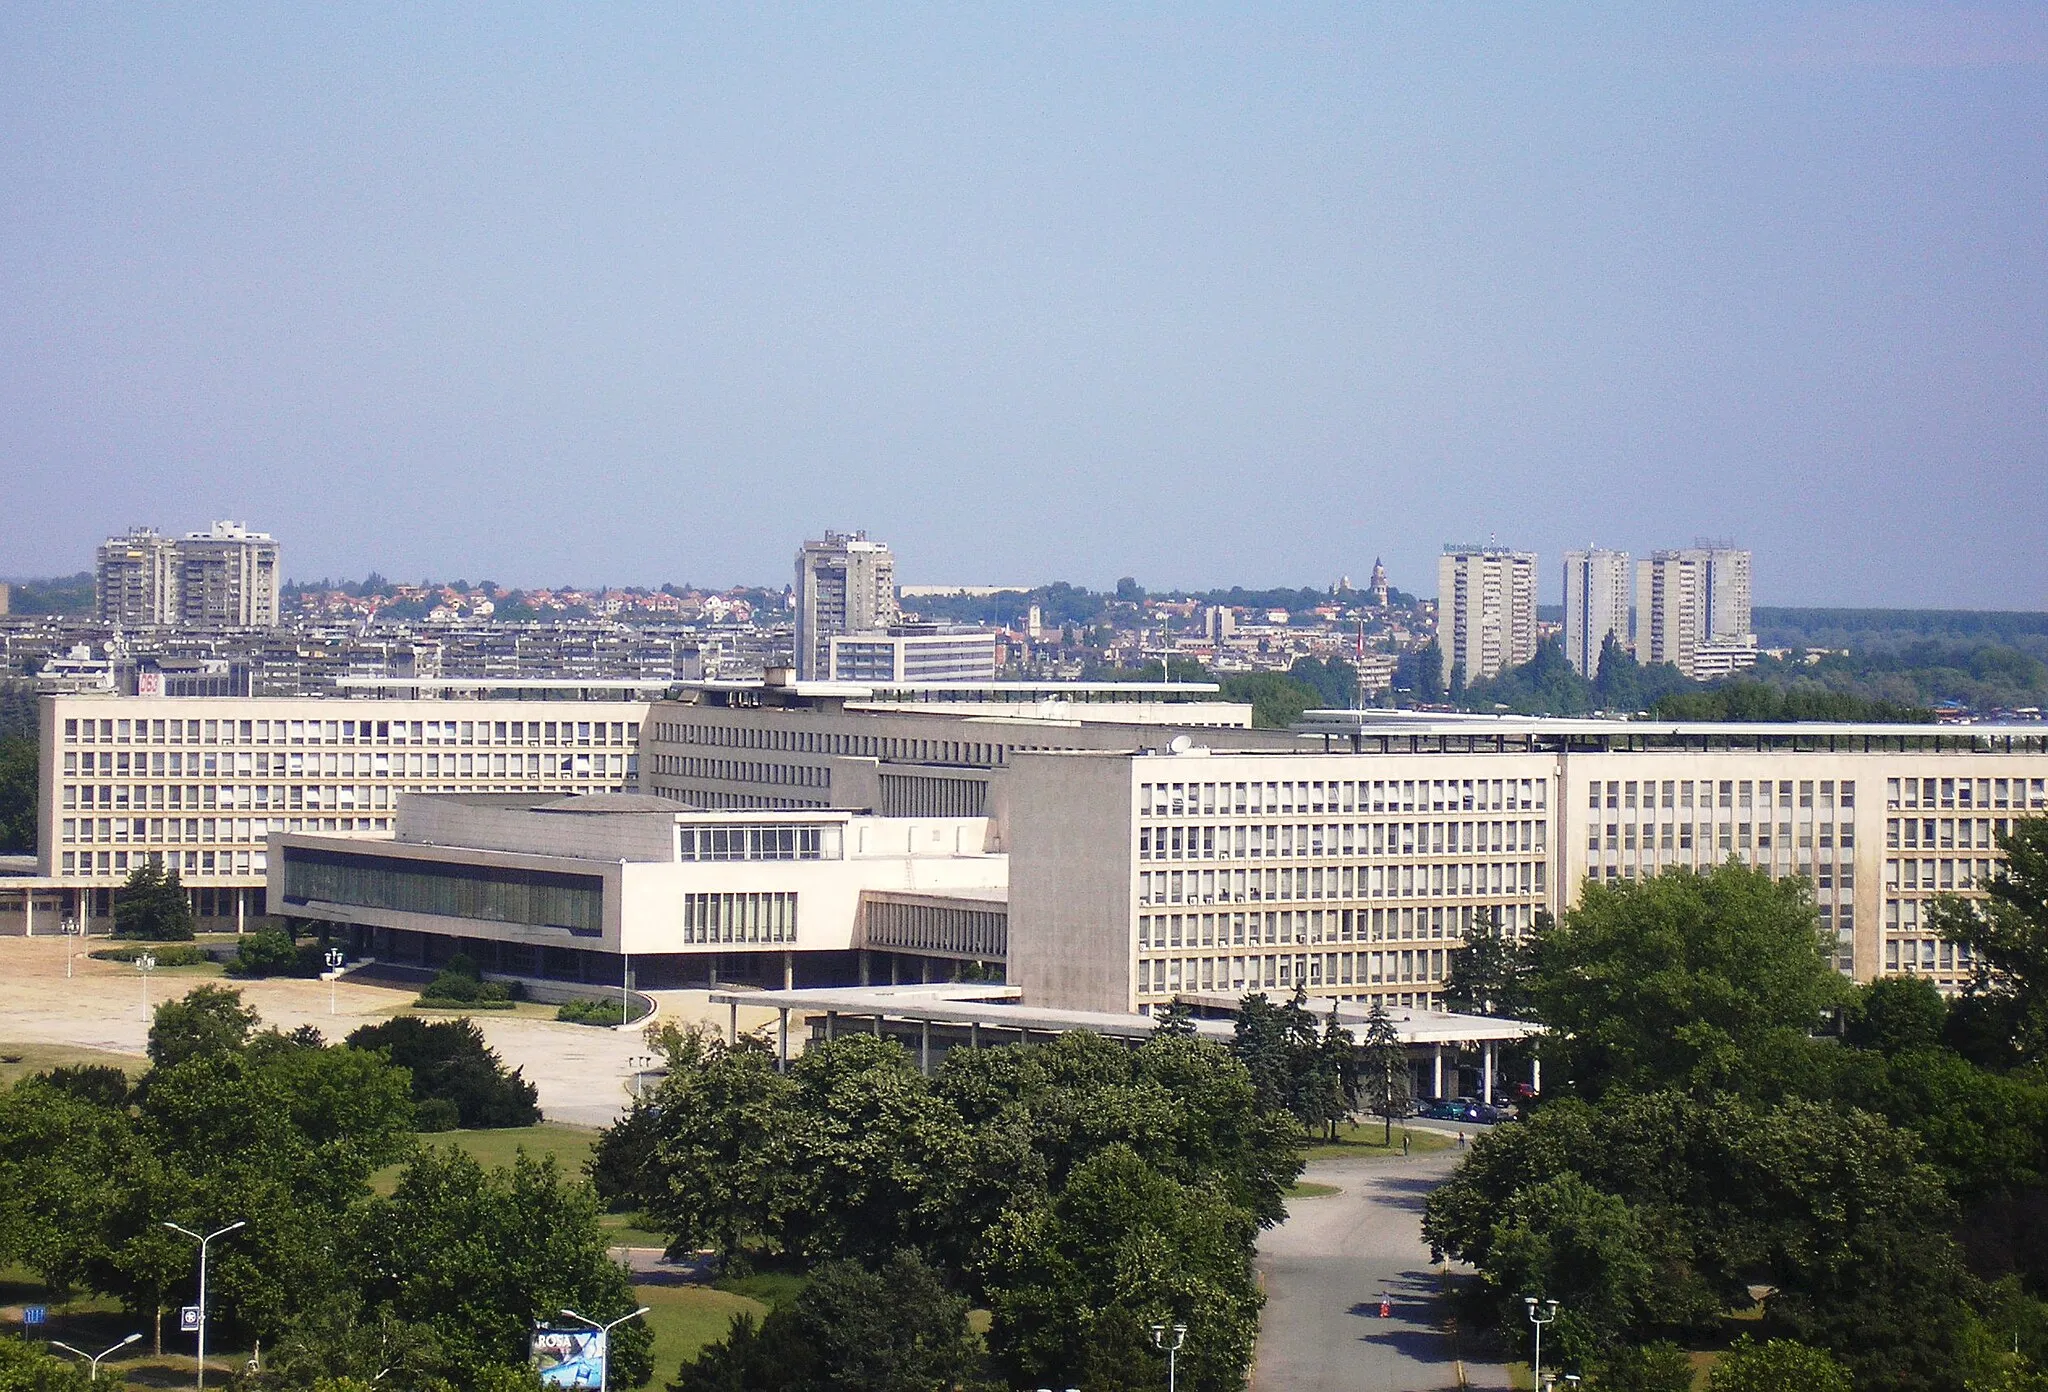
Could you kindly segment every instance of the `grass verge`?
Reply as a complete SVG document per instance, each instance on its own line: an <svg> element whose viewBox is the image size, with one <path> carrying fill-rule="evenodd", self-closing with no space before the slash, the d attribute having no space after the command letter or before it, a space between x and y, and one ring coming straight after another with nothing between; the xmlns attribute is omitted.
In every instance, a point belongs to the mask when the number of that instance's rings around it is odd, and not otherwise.
<svg viewBox="0 0 2048 1392"><path fill-rule="evenodd" d="M572 1177L581 1177L598 1135L592 1130L545 1122L530 1127L481 1130L458 1130L425 1134L420 1138L423 1146L459 1147L487 1167L508 1167L521 1148L534 1157L553 1156L562 1170ZM395 1190L403 1164L384 1167L371 1177L373 1191L386 1196Z"/></svg>
<svg viewBox="0 0 2048 1392"><path fill-rule="evenodd" d="M695 1357L706 1345L725 1337L734 1315L751 1313L757 1320L767 1314L768 1305L747 1296L707 1286L691 1285L644 1285L634 1288L640 1304L650 1307L645 1319L654 1336L652 1355L654 1370L653 1384L657 1386L673 1378L682 1362Z"/></svg>
<svg viewBox="0 0 2048 1392"><path fill-rule="evenodd" d="M0 1044L0 1086L10 1085L22 1077L62 1066L106 1065L123 1069L133 1079L149 1066L144 1058L72 1045L34 1043L30 1044Z"/></svg>
<svg viewBox="0 0 2048 1392"><path fill-rule="evenodd" d="M1283 1191L1286 1198L1314 1198L1332 1196L1343 1192L1339 1186L1315 1182L1297 1182Z"/></svg>
<svg viewBox="0 0 2048 1392"><path fill-rule="evenodd" d="M1385 1141L1385 1123L1376 1120L1361 1124L1346 1124L1339 1127L1335 1142L1315 1139L1303 1148L1304 1159L1310 1161L1343 1158L1378 1158L1397 1157L1407 1153L1424 1153L1449 1149L1455 1142L1440 1133L1394 1126L1390 1145ZM1403 1150L1404 1134L1408 1141L1408 1152Z"/></svg>

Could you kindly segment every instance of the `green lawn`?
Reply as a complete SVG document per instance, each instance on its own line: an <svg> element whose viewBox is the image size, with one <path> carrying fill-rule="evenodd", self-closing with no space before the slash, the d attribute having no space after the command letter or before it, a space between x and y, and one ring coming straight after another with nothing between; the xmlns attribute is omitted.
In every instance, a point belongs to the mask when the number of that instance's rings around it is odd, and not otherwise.
<svg viewBox="0 0 2048 1392"><path fill-rule="evenodd" d="M1285 1189L1285 1198L1313 1198L1331 1196L1342 1192L1340 1186L1314 1182L1297 1182Z"/></svg>
<svg viewBox="0 0 2048 1392"><path fill-rule="evenodd" d="M705 1345L725 1337L734 1314L751 1313L757 1320L766 1314L768 1306L747 1296L707 1286L689 1285L643 1285L635 1288L639 1303L650 1307L645 1319L653 1333L654 1387L673 1379L681 1362L696 1355Z"/></svg>
<svg viewBox="0 0 2048 1392"><path fill-rule="evenodd" d="M139 1057L62 1044L38 1044L0 1044L0 1086L10 1085L21 1077L62 1066L107 1065L123 1069L133 1079L147 1067L147 1060Z"/></svg>
<svg viewBox="0 0 2048 1392"><path fill-rule="evenodd" d="M564 1173L581 1178L598 1134L595 1130L544 1122L531 1127L482 1130L456 1130L422 1135L420 1139L424 1146L461 1148L489 1168L510 1166L516 1153L523 1149L535 1158L552 1155ZM388 1195L395 1189L401 1165L393 1165L377 1172L370 1181L375 1192Z"/></svg>
<svg viewBox="0 0 2048 1392"><path fill-rule="evenodd" d="M1339 1126L1335 1143L1324 1141L1319 1138L1308 1143L1303 1150L1304 1159L1311 1161L1338 1158L1382 1158L1401 1155L1404 1133L1408 1138L1410 1151L1418 1153L1449 1149L1454 1143L1450 1137L1435 1132L1405 1128L1398 1124L1393 1127L1391 1147L1383 1142L1386 1127L1382 1121L1373 1120L1362 1124Z"/></svg>

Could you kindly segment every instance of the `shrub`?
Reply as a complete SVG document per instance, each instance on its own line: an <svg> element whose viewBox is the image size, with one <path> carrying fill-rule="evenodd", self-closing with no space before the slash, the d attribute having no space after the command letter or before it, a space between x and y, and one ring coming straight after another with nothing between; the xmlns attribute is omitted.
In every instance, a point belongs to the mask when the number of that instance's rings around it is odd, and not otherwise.
<svg viewBox="0 0 2048 1392"><path fill-rule="evenodd" d="M560 1004L556 1017L558 1021L597 1026L618 1026L630 1022L618 998L609 997L598 999L576 999ZM639 999L634 999L631 1020L639 1020L649 1013Z"/></svg>
<svg viewBox="0 0 2048 1392"><path fill-rule="evenodd" d="M473 1020L426 1021L415 1016L402 1016L381 1024L361 1027L349 1035L345 1043L356 1048L385 1050L393 1063L410 1069L415 1106L439 1099L455 1108L459 1126L471 1129L527 1126L540 1120L535 1088L516 1070L507 1070L498 1055L489 1048ZM445 1118L445 1112L436 1108L431 1117Z"/></svg>
<svg viewBox="0 0 2048 1392"><path fill-rule="evenodd" d="M419 997L415 1005L428 1008L464 1007L490 1009L506 1009L526 994L522 983L484 982L474 961L465 954L453 955Z"/></svg>
<svg viewBox="0 0 2048 1392"><path fill-rule="evenodd" d="M290 935L281 929L267 928L245 936L239 941L236 958L227 965L227 974L238 977L253 978L276 976L299 977L317 977L326 967L324 950L316 941L297 945Z"/></svg>
<svg viewBox="0 0 2048 1392"><path fill-rule="evenodd" d="M92 959L127 963L132 963L145 953L152 955L158 967L178 967L204 964L211 959L205 950L195 945L174 943L166 945L139 944L93 950L88 954Z"/></svg>
<svg viewBox="0 0 2048 1392"><path fill-rule="evenodd" d="M64 1065L49 1070L39 1076L51 1087L80 1100L102 1106L119 1108L126 1105L131 1091L131 1085L126 1072L112 1065Z"/></svg>
<svg viewBox="0 0 2048 1392"><path fill-rule="evenodd" d="M1773 1339L1761 1345L1746 1337L1739 1339L1715 1367L1709 1381L1710 1392L1850 1392L1851 1382L1847 1371L1828 1352L1789 1340Z"/></svg>
<svg viewBox="0 0 2048 1392"><path fill-rule="evenodd" d="M453 1102L445 1098L432 1097L416 1103L414 1127L416 1131L423 1133L443 1132L458 1128L460 1124L459 1110Z"/></svg>

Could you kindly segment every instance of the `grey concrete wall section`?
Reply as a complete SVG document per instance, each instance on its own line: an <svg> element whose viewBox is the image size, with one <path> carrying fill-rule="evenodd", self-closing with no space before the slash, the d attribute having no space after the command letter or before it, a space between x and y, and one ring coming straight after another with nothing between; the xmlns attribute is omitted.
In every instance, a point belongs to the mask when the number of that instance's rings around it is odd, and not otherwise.
<svg viewBox="0 0 2048 1392"><path fill-rule="evenodd" d="M531 812L524 806L501 806L445 797L402 795L399 800L397 837L402 842L608 861L619 860L669 862L676 858L674 814L660 812L584 814ZM528 805L557 800L539 793L521 800Z"/></svg>
<svg viewBox="0 0 2048 1392"><path fill-rule="evenodd" d="M1011 820L1009 980L1023 988L1026 1002L1045 1007L1127 1012L1133 1009L1134 945L1131 934L1133 837L1131 759L1122 755L1028 753L1016 756L1006 793Z"/></svg>

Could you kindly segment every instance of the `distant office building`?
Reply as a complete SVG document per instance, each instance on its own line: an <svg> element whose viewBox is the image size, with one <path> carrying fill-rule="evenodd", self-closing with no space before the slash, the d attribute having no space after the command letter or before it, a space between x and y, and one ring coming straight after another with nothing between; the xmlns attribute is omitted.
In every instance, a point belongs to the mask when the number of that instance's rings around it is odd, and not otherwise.
<svg viewBox="0 0 2048 1392"><path fill-rule="evenodd" d="M1502 670L1533 660L1537 645L1536 607L1537 555L1497 546L1447 546L1439 560L1438 589L1438 637L1446 685L1459 668L1468 683L1499 675Z"/></svg>
<svg viewBox="0 0 2048 1392"><path fill-rule="evenodd" d="M996 671L996 635L989 630L933 624L898 624L884 632L835 635L830 641L830 680L839 682L909 684L994 681Z"/></svg>
<svg viewBox="0 0 2048 1392"><path fill-rule="evenodd" d="M1566 553L1564 572L1564 650L1571 667L1589 680L1597 676L1605 639L1611 634L1624 645L1630 640L1630 559L1626 552L1590 548Z"/></svg>
<svg viewBox="0 0 2048 1392"><path fill-rule="evenodd" d="M248 531L240 522L215 521L208 532L188 534L176 544L180 619L185 625L199 627L276 627L279 617L279 545L269 534Z"/></svg>
<svg viewBox="0 0 2048 1392"><path fill-rule="evenodd" d="M95 587L97 616L103 622L132 627L173 626L179 619L176 541L147 527L135 527L125 536L107 539L97 550Z"/></svg>
<svg viewBox="0 0 2048 1392"><path fill-rule="evenodd" d="M1645 663L1671 663L1689 678L1706 679L1750 667L1756 659L1751 613L1751 552L1727 548L1696 547L1655 552L1636 566L1635 646L1638 659Z"/></svg>
<svg viewBox="0 0 2048 1392"><path fill-rule="evenodd" d="M236 522L216 521L209 531L176 539L141 526L98 547L96 569L96 608L100 621L134 627L275 627L279 622L280 550L268 534L251 532Z"/></svg>
<svg viewBox="0 0 2048 1392"><path fill-rule="evenodd" d="M10 585L4 582L0 582L0 616L5 616L10 613L11 595Z"/></svg>
<svg viewBox="0 0 2048 1392"><path fill-rule="evenodd" d="M799 680L826 680L831 670L831 639L842 634L886 632L898 619L893 556L886 544L869 540L864 532L845 534L828 531L823 541L806 541L796 560L796 596L795 663Z"/></svg>

